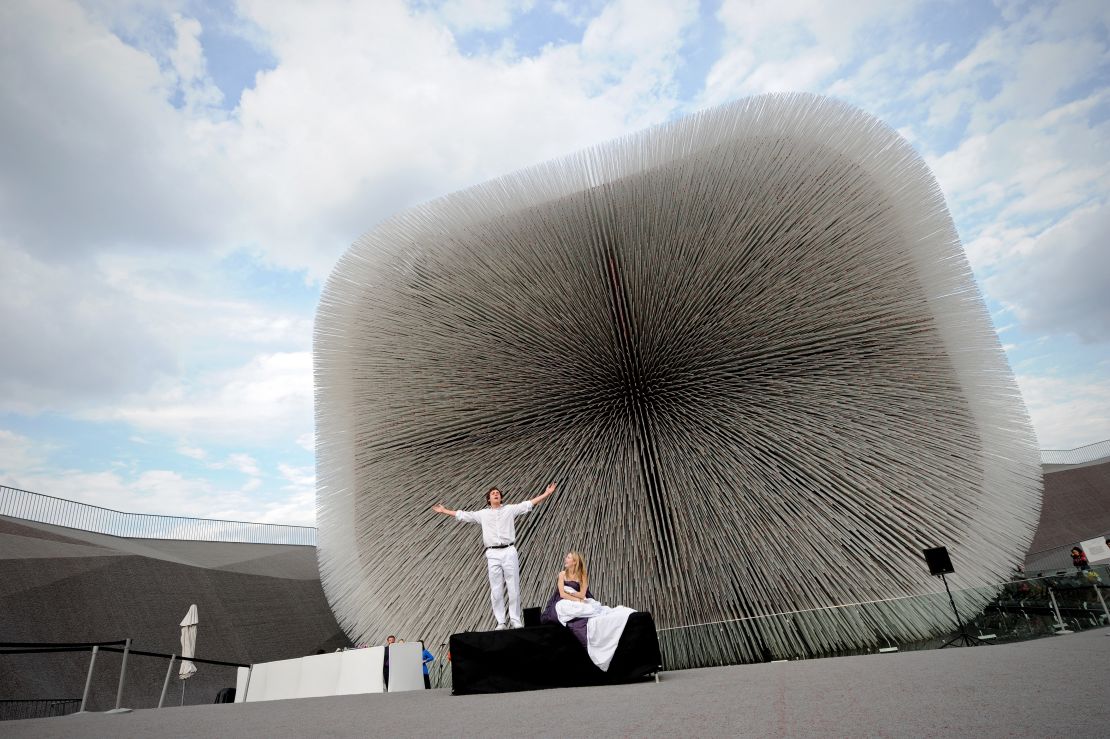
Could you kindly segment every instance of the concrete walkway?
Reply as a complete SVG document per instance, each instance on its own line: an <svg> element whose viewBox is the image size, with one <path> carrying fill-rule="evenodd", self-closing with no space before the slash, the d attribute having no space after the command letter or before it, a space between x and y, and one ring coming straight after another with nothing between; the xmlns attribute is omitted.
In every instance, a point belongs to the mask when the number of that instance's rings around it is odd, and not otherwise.
<svg viewBox="0 0 1110 739"><path fill-rule="evenodd" d="M1 724L0 735L23 737L274 737L423 736L431 737L606 736L899 737L1110 736L1110 628L1022 643L683 671L664 674L660 683L477 696L456 696L440 691L145 710L123 715L94 714Z"/></svg>

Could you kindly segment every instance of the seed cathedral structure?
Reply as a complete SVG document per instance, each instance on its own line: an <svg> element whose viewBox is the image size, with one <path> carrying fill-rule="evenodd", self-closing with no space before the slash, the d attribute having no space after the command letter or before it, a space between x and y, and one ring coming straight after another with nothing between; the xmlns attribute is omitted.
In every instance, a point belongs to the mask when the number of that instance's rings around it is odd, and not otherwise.
<svg viewBox="0 0 1110 739"><path fill-rule="evenodd" d="M515 503L558 481L558 493L517 522L524 606L544 604L568 549L584 552L598 599L654 613L668 667L707 665L867 648L935 634L952 626L946 597L921 560L922 548L947 545L956 567L952 588L985 587L962 597L970 609L1023 558L1037 521L1041 492L1039 457L1028 417L935 179L911 146L883 122L844 103L793 93L744 99L490 181L400 213L359 239L341 259L324 289L315 328L319 559L323 588L340 624L355 641L381 641L390 632L438 643L456 631L492 628L480 531L430 512L431 504L477 510L494 484Z"/></svg>

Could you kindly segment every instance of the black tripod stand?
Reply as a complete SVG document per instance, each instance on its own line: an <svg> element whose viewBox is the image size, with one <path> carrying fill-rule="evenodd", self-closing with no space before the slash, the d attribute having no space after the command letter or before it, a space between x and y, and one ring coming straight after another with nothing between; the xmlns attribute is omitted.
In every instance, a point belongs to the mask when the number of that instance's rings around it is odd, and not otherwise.
<svg viewBox="0 0 1110 739"><path fill-rule="evenodd" d="M966 629L959 614L953 597L946 580L944 573L940 573L943 582L948 595L959 631L959 633L944 644L939 647L941 649L952 645L957 642L961 642L963 646L988 645L985 641L967 633Z"/></svg>

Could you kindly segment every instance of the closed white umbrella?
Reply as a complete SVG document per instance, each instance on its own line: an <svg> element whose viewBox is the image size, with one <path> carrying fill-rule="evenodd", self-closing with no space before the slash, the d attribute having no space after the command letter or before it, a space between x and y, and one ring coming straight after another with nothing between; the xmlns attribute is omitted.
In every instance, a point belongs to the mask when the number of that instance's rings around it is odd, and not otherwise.
<svg viewBox="0 0 1110 739"><path fill-rule="evenodd" d="M179 672L179 679L183 681L192 676L197 670L196 665L189 659L195 656L197 633L197 626L199 622L197 605L192 604L181 623L181 660ZM182 681L182 705L183 701L185 684Z"/></svg>

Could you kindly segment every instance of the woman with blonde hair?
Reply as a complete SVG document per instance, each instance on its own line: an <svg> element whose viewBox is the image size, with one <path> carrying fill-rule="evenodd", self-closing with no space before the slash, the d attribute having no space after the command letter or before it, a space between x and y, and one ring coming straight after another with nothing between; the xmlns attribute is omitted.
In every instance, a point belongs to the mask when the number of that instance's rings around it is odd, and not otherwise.
<svg viewBox="0 0 1110 739"><path fill-rule="evenodd" d="M564 562L564 570L559 573L558 589L562 600L583 602L587 599L588 585L588 574L586 564L580 552L573 550L566 555Z"/></svg>
<svg viewBox="0 0 1110 739"><path fill-rule="evenodd" d="M603 670L607 670L629 615L635 611L624 606L608 607L597 601L589 590L589 576L584 558L579 551L569 551L564 558L564 569L558 573L557 586L541 616L541 622L565 625L583 645L596 665Z"/></svg>

